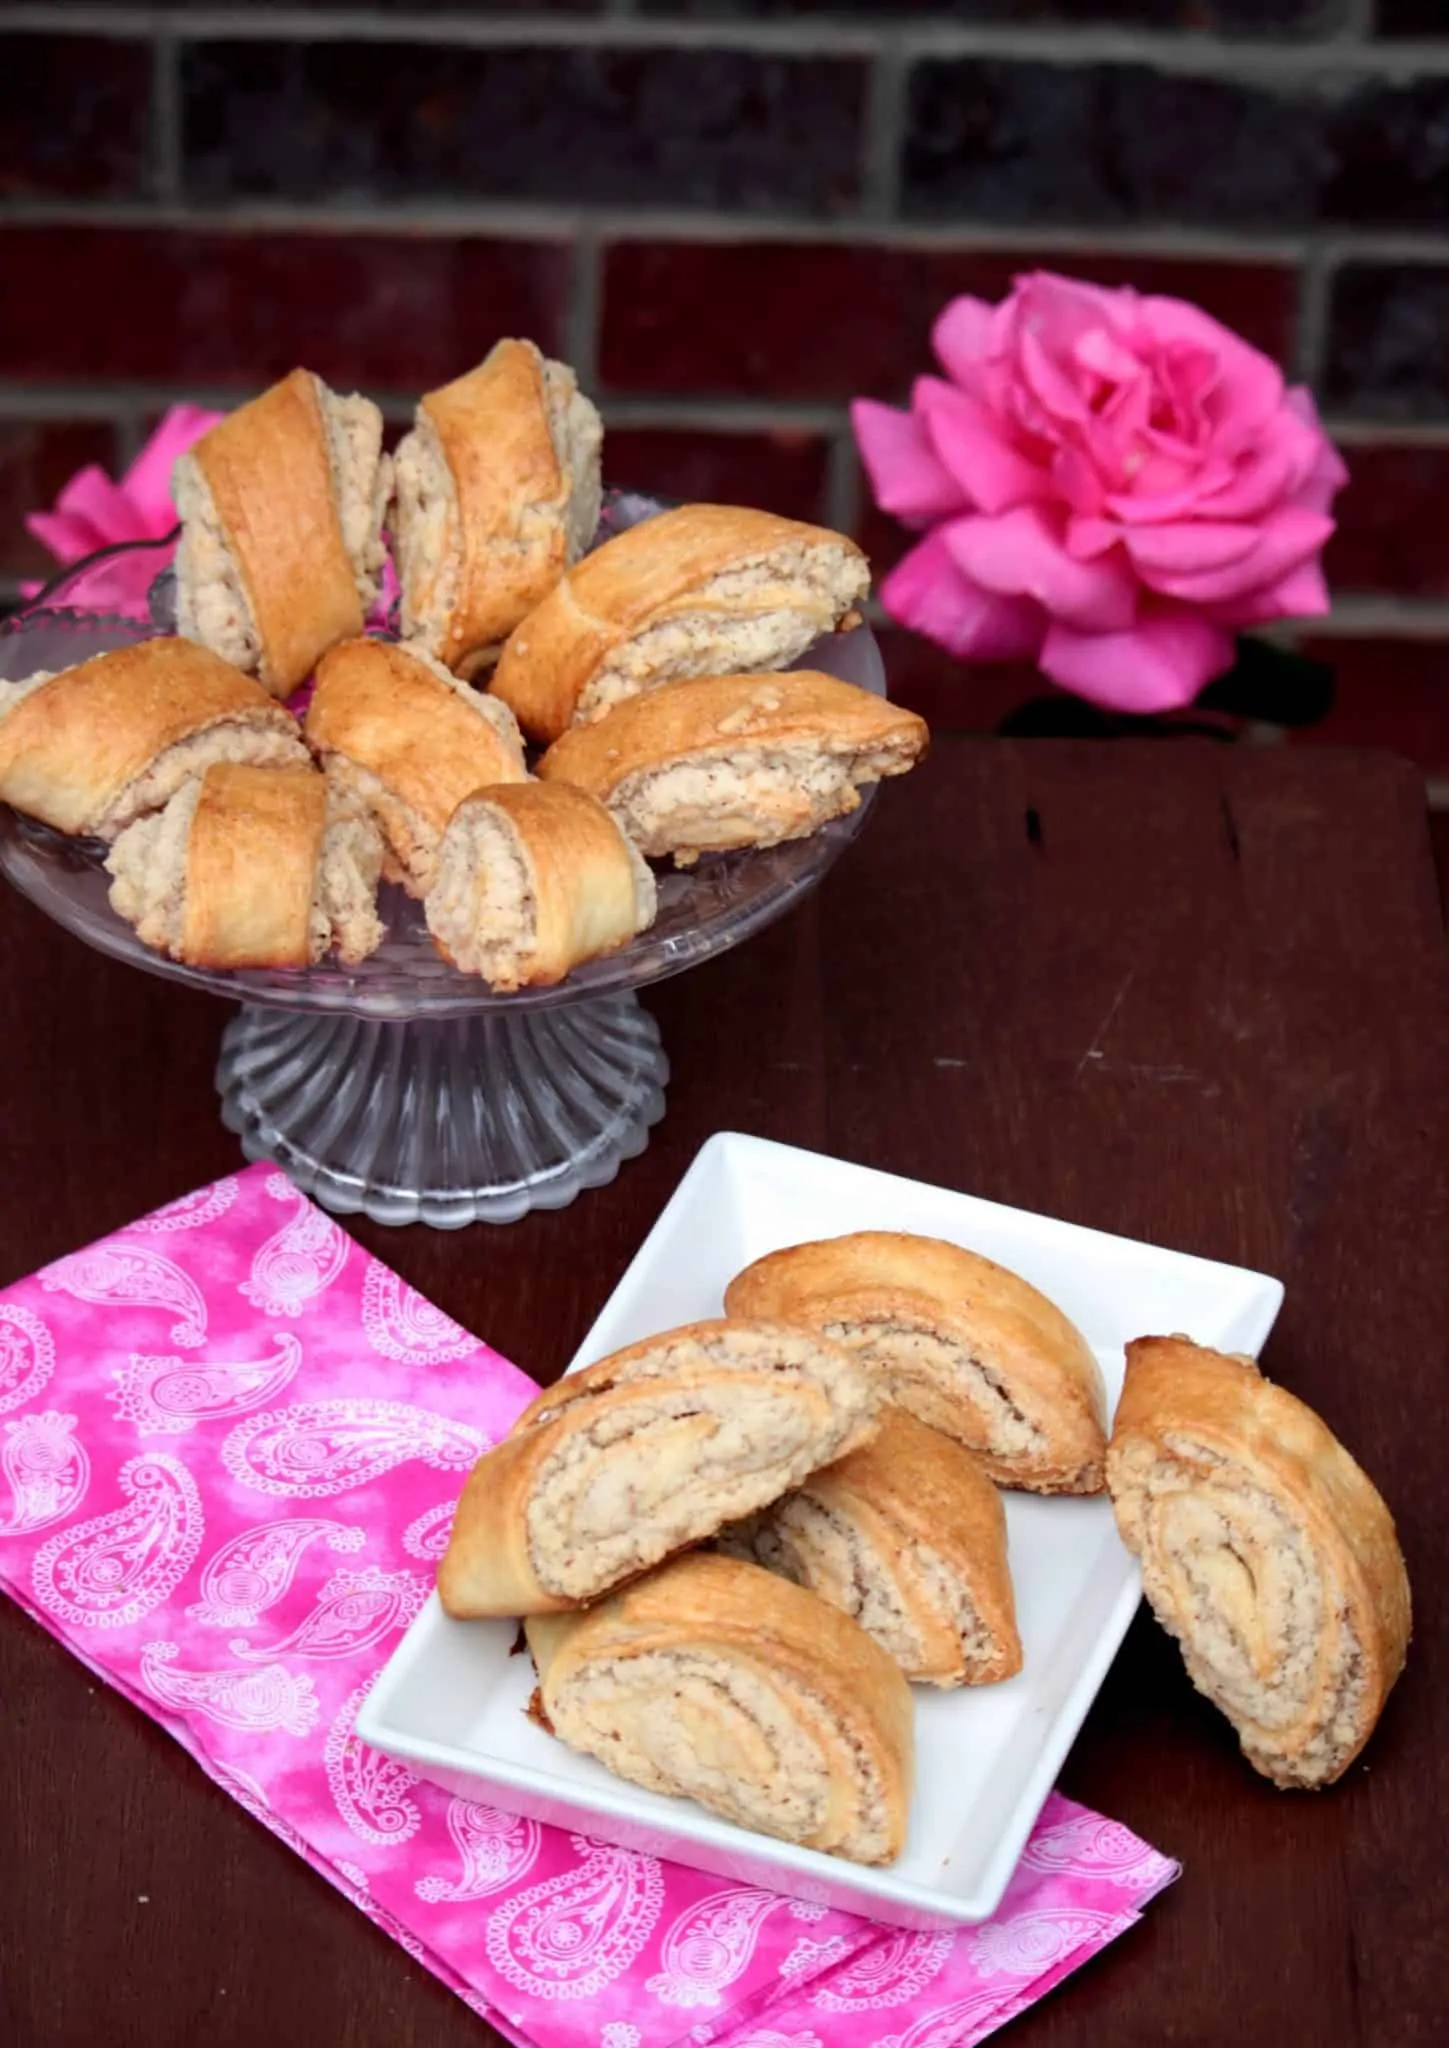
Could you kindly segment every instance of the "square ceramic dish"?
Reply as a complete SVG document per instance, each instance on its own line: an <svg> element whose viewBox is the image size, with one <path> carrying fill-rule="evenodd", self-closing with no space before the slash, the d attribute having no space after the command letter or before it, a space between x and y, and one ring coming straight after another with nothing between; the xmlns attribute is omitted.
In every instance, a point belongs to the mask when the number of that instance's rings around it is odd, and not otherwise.
<svg viewBox="0 0 1449 2048"><path fill-rule="evenodd" d="M983 1920L994 1911L1032 1825L1133 1616L1141 1592L1138 1568L1119 1540L1108 1501L1006 1494L1009 1548L1024 1654L1022 1674L1000 1686L943 1693L916 1688L916 1789L905 1852L889 1869L866 1869L734 1827L691 1803L635 1789L546 1735L523 1712L535 1681L529 1658L513 1654L517 1624L450 1621L432 1597L376 1683L356 1723L360 1738L461 1795L752 1884L910 1928ZM1114 1405L1122 1382L1124 1342L1137 1335L1182 1332L1219 1349L1257 1353L1269 1333L1284 1293L1277 1280L749 1137L720 1133L703 1147L573 1360L571 1371L646 1335L721 1312L725 1283L760 1254L800 1241L868 1228L911 1231L953 1240L1013 1268L1057 1302L1089 1339Z"/></svg>

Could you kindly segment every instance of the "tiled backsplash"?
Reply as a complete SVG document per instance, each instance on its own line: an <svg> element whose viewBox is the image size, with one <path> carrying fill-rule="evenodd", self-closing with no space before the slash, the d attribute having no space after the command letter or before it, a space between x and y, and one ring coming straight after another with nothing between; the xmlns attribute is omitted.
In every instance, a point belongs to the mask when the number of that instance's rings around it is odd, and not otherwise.
<svg viewBox="0 0 1449 2048"><path fill-rule="evenodd" d="M417 389L475 360L500 333L524 332L575 361L610 421L610 474L679 495L745 498L855 526L885 564L899 542L865 502L844 409L852 394L900 395L924 363L932 314L956 290L998 295L1021 268L1042 265L1194 297L1314 384L1354 472L1330 561L1339 608L1312 643L1339 662L1340 700L1325 733L1401 745L1449 790L1449 0L560 0L127 6L50 4L3 10L0 61L7 102L0 173L0 577L34 575L42 560L18 521L82 461L124 458L168 398L227 399L304 361L338 384L370 389L400 421ZM990 725L1021 695L1023 676L965 670L896 633L888 643L898 690L960 725Z"/></svg>

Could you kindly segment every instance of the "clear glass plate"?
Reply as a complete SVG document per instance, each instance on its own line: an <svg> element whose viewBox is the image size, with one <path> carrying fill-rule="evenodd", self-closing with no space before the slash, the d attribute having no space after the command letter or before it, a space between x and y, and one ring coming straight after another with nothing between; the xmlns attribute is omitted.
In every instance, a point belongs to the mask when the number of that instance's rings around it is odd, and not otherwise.
<svg viewBox="0 0 1449 2048"><path fill-rule="evenodd" d="M782 915L820 880L864 825L875 790L863 790L860 808L805 841L703 858L689 871L660 866L658 919L624 949L576 969L558 986L500 995L448 965L434 949L419 906L400 889L383 888L379 905L388 934L380 950L356 968L325 962L303 970L216 971L186 966L150 951L110 908L102 845L61 835L0 805L0 873L52 919L96 949L148 973L230 997L244 1006L225 1034L218 1076L225 1118L250 1158L272 1157L315 1197L341 1213L363 1210L380 1222L512 1220L534 1206L561 1206L642 1148L662 1109L667 1067L654 1025L632 991L720 955ZM174 538L105 549L57 577L30 606L0 627L0 680L66 666L174 628ZM820 639L794 666L817 668L885 695L885 677L876 640L866 627ZM665 509L662 501L611 489L595 544ZM396 595L367 622L370 632L396 632Z"/></svg>

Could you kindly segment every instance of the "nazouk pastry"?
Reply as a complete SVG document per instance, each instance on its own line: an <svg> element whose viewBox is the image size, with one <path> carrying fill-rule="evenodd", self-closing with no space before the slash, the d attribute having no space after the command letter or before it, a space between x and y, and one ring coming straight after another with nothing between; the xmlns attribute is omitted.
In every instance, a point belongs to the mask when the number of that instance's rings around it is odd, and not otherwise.
<svg viewBox="0 0 1449 2048"><path fill-rule="evenodd" d="M1095 1493L1104 1488L1105 1396L1100 1372L1086 1341L1059 1309L1019 1276L983 1257L943 1241L893 1232L863 1232L784 1249L759 1260L731 1281L725 1297L728 1314L763 1317L811 1328L839 1341L882 1376L892 1401L977 1453L988 1475L1002 1485L1047 1493Z"/></svg>
<svg viewBox="0 0 1449 2048"><path fill-rule="evenodd" d="M414 429L400 441L395 458L396 503L391 526L402 588L402 633L460 673L471 674L494 659L507 635L546 595L591 543L599 519L602 422L567 365L547 359L529 340L501 340L476 369L420 401Z"/></svg>
<svg viewBox="0 0 1449 2048"><path fill-rule="evenodd" d="M459 969L482 976L498 992L556 983L577 965L618 948L651 923L658 907L654 876L607 811L590 796L564 785L529 782L480 789L460 804L438 842L434 882L423 904L427 923L439 951Z"/></svg>
<svg viewBox="0 0 1449 2048"><path fill-rule="evenodd" d="M311 765L297 723L258 684L212 653L184 639L157 638L108 652L60 672L40 671L20 681L0 681L0 799L64 833L113 840L132 820L161 807L188 781L216 762L230 761L260 766Z"/></svg>
<svg viewBox="0 0 1449 2048"><path fill-rule="evenodd" d="M908 1678L942 1687L989 1684L1019 1672L1022 1656L1007 1556L1006 1519L1000 1495L971 1452L892 1406L873 1441L812 1474L799 1488L720 1535L718 1547L801 1584L849 1615L888 1653Z"/></svg>
<svg viewBox="0 0 1449 2048"><path fill-rule="evenodd" d="M135 927L143 943L189 965L217 969L306 967L334 950L343 962L356 963L376 949L384 935L375 902L382 852L381 837L367 813L340 802L316 769L267 769L224 762L185 784L162 812L137 821L119 837L107 858L112 908Z"/></svg>
<svg viewBox="0 0 1449 2048"><path fill-rule="evenodd" d="M852 615L869 590L869 566L859 547L843 535L751 508L688 504L636 525L585 556L515 631L505 646L490 685L512 708L527 736L551 743L572 725L591 723L631 696L677 678L784 669L814 641Z"/></svg>
<svg viewBox="0 0 1449 2048"><path fill-rule="evenodd" d="M439 838L461 801L479 788L527 780L522 740L512 715L500 701L473 690L422 649L370 638L346 641L323 655L305 722L305 734L336 786L353 794L375 818L386 840L385 873L415 896L425 896L434 879Z"/></svg>
<svg viewBox="0 0 1449 2048"><path fill-rule="evenodd" d="M365 396L337 396L314 374L301 368L229 415L177 460L171 489L183 526L175 563L178 630L247 671L254 671L269 691L283 697L302 682L326 647L361 632L367 610L376 599L384 552L380 529L391 486L391 460L382 454L382 414Z"/></svg>
<svg viewBox="0 0 1449 2048"><path fill-rule="evenodd" d="M810 835L829 820L859 808L861 786L907 772L923 755L929 738L924 720L863 689L818 672L797 670L777 673L705 677L670 682L619 704L601 721L569 730L549 748L539 765L540 776L586 789L609 807L640 852L688 866L703 852L766 846Z"/></svg>
<svg viewBox="0 0 1449 2048"><path fill-rule="evenodd" d="M1338 1779L1366 1744L1405 1660L1411 1619L1408 1579L1391 1515L1374 1485L1315 1413L1294 1395L1264 1379L1252 1359L1219 1354L1180 1337L1153 1337L1127 1345L1125 1379L1107 1459L1108 1482L1122 1539L1141 1560L1146 1595L1159 1621L1178 1639L1192 1682L1229 1718L1253 1767L1282 1787L1319 1787Z"/></svg>
<svg viewBox="0 0 1449 2048"><path fill-rule="evenodd" d="M761 1506L870 1437L877 1425L879 1399L870 1378L842 1348L803 1333L751 1322L706 1321L654 1336L570 1375L524 1410L506 1440L481 1457L466 1482L437 1579L442 1604L456 1618L551 1612L586 1602Z"/></svg>
<svg viewBox="0 0 1449 2048"><path fill-rule="evenodd" d="M889 1864L903 1848L914 1770L910 1688L890 1658L846 1616L800 1587L726 1556L686 1555L583 1613L529 1619L524 1626L540 1677L536 1713L560 1740L648 1790L691 1798L738 1826L864 1864Z"/></svg>

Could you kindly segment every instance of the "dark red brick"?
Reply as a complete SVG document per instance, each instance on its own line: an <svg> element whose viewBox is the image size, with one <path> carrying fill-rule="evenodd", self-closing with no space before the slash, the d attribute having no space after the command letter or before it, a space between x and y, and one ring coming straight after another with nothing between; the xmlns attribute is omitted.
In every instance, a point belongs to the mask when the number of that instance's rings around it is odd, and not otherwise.
<svg viewBox="0 0 1449 2048"><path fill-rule="evenodd" d="M1391 420L1449 419L1449 353L1444 340L1449 331L1449 265L1358 262L1345 265L1334 279L1322 382L1330 405L1361 417Z"/></svg>
<svg viewBox="0 0 1449 2048"><path fill-rule="evenodd" d="M1324 178L1320 210L1323 218L1363 226L1380 226L1392 229L1442 227L1449 219L1449 77L1425 76L1402 84L1370 79L1335 101L1325 121Z"/></svg>
<svg viewBox="0 0 1449 2048"><path fill-rule="evenodd" d="M1449 922L1449 812L1435 812L1430 814L1430 831L1442 909Z"/></svg>
<svg viewBox="0 0 1449 2048"><path fill-rule="evenodd" d="M47 550L25 530L24 514L49 509L61 488L77 470L95 462L115 474L116 434L107 422L71 422L0 418L0 573L46 578L57 566Z"/></svg>
<svg viewBox="0 0 1449 2048"><path fill-rule="evenodd" d="M910 77L901 205L907 214L923 219L1098 223L1163 219L1219 227L1300 226L1316 220L1322 176L1325 103L1319 91L1240 78L1162 70L1143 64L1042 64L968 58L923 60Z"/></svg>
<svg viewBox="0 0 1449 2048"><path fill-rule="evenodd" d="M754 504L788 517L819 521L824 515L829 445L821 436L786 430L745 433L713 432L661 427L610 427L605 442L605 468L609 482L686 501Z"/></svg>
<svg viewBox="0 0 1449 2048"><path fill-rule="evenodd" d="M1303 652L1333 665L1336 681L1334 706L1324 720L1289 735L1294 740L1387 748L1438 774L1449 772L1449 641L1323 635L1304 641Z"/></svg>
<svg viewBox="0 0 1449 2048"><path fill-rule="evenodd" d="M1425 38L1449 36L1449 18L1442 0L1379 0L1376 12L1378 33L1383 36Z"/></svg>
<svg viewBox="0 0 1449 2048"><path fill-rule="evenodd" d="M1449 445L1352 445L1344 449L1351 480L1333 508L1339 525L1326 553L1326 567L1333 590L1428 597L1449 596Z"/></svg>
<svg viewBox="0 0 1449 2048"><path fill-rule="evenodd" d="M1053 694L1053 687L1034 666L1026 663L966 664L925 638L892 624L875 628L885 664L890 697L923 716L934 731L981 732L994 731L1004 717L1032 698Z"/></svg>
<svg viewBox="0 0 1449 2048"><path fill-rule="evenodd" d="M300 361L344 388L374 385L405 391L447 380L478 359L499 335L521 332L556 350L571 256L566 244L486 239L55 226L0 227L0 270L8 300L0 329L0 374L36 378L139 378L177 385L254 385L276 378Z"/></svg>
<svg viewBox="0 0 1449 2048"><path fill-rule="evenodd" d="M930 368L928 331L945 301L962 291L999 299L1021 271L1040 268L1192 299L1280 360L1291 350L1298 287L1293 272L1279 265L1101 254L1077 249L1030 253L762 241L719 243L623 241L606 251L600 378L612 390L764 395L812 400L903 396L915 375Z"/></svg>
<svg viewBox="0 0 1449 2048"><path fill-rule="evenodd" d="M256 41L191 44L183 54L184 177L189 194L206 202L272 196L304 200L480 197L696 206L751 212L839 213L857 198L867 81L866 63L854 58L801 57L744 49L538 46L477 48L395 42Z"/></svg>
<svg viewBox="0 0 1449 2048"><path fill-rule="evenodd" d="M151 85L151 55L146 43L88 37L16 33L0 36L0 79L4 79L5 113L0 158L0 197L128 197L143 194L147 183L147 135Z"/></svg>
<svg viewBox="0 0 1449 2048"><path fill-rule="evenodd" d="M768 18L807 15L886 17L1011 24L1114 24L1267 37L1314 34L1331 28L1344 18L1346 0L643 0L642 11L650 15L709 19ZM1438 0L1421 0L1424 6L1436 5Z"/></svg>

